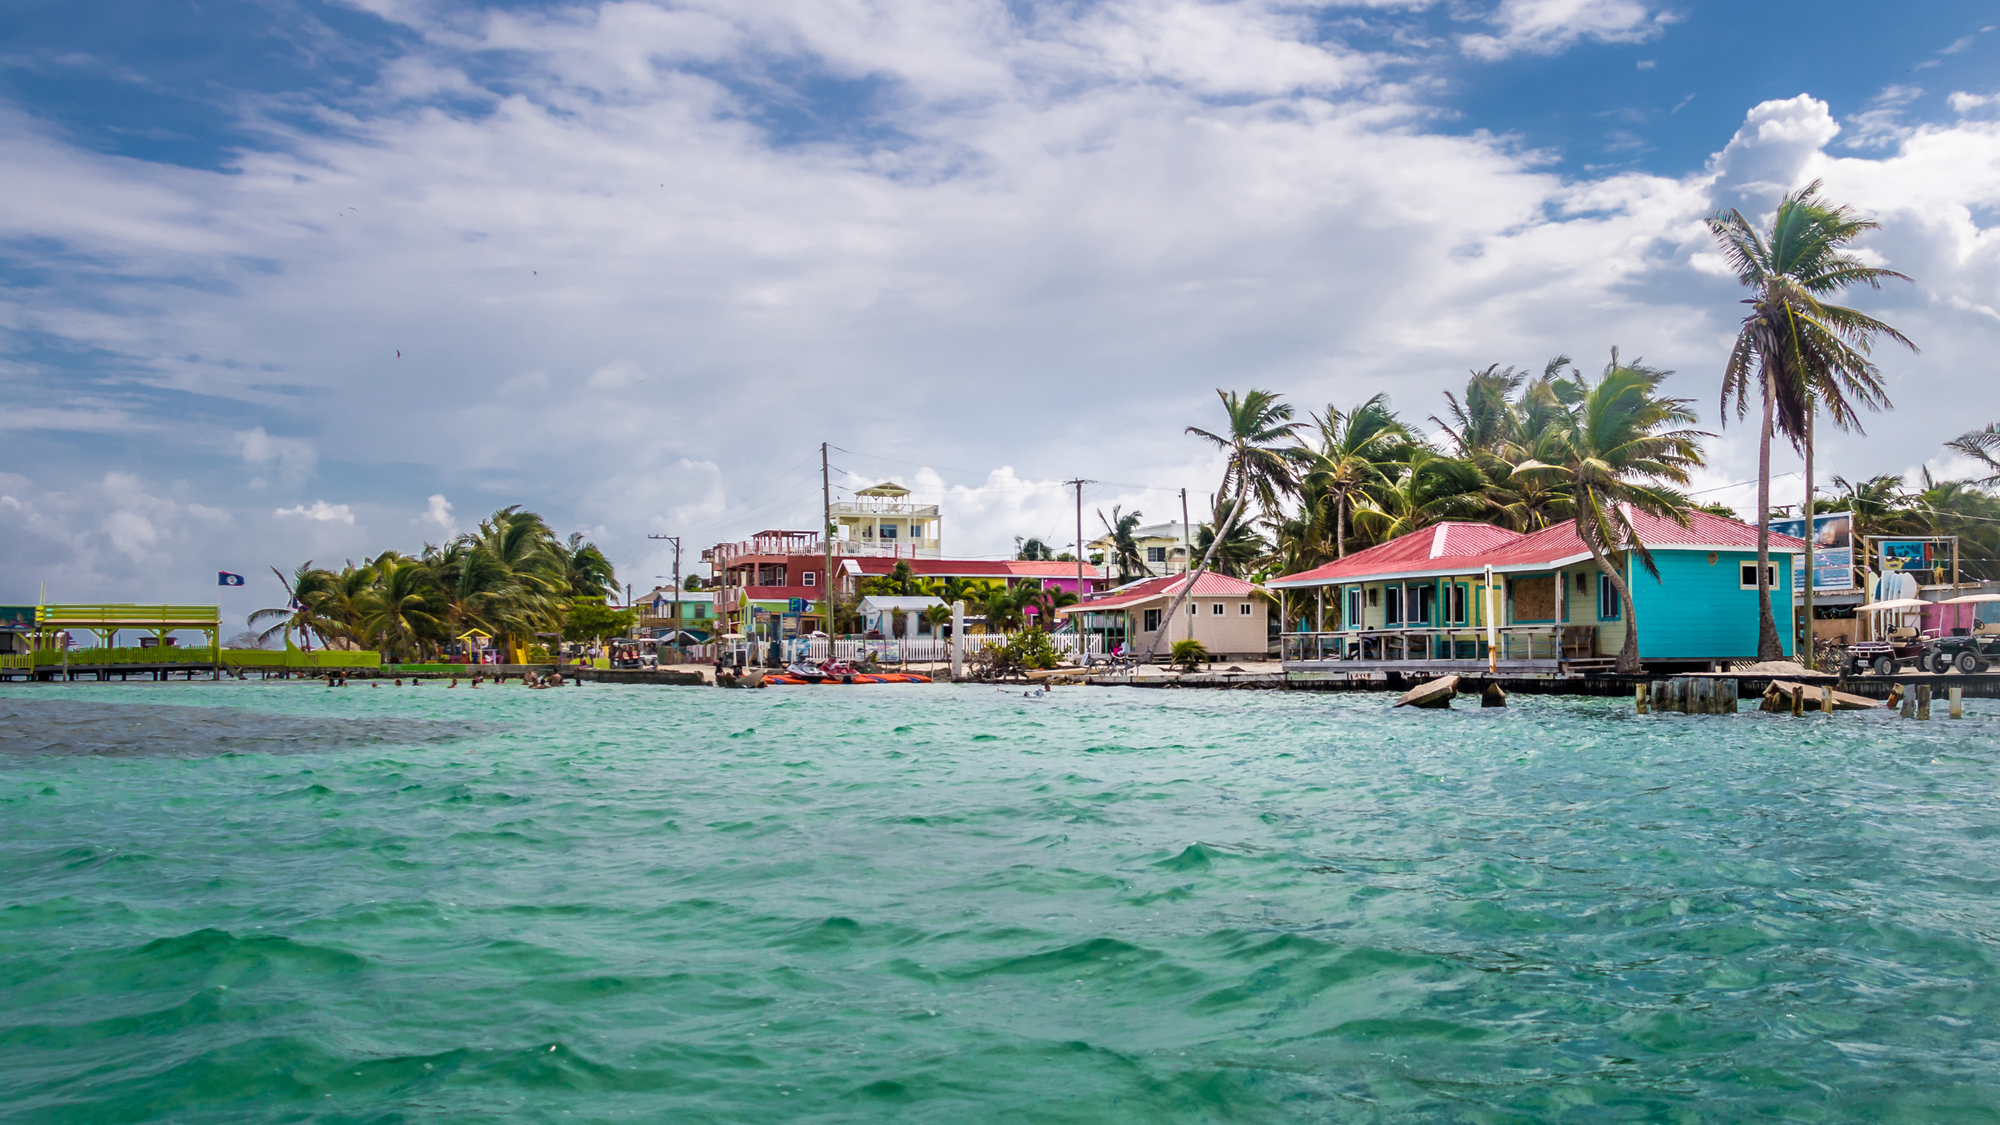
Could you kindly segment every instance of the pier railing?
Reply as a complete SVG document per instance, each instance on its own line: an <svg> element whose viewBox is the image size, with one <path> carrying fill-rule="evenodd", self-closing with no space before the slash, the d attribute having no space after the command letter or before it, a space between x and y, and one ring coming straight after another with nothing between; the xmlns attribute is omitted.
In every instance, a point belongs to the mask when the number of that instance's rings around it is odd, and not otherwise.
<svg viewBox="0 0 2000 1125"><path fill-rule="evenodd" d="M1409 628L1290 633L1281 636L1281 659L1286 662L1338 661L1357 664L1420 661L1480 661L1489 659L1487 632L1482 628L1413 627ZM1503 662L1560 660L1559 625L1509 625L1498 628L1498 659Z"/></svg>

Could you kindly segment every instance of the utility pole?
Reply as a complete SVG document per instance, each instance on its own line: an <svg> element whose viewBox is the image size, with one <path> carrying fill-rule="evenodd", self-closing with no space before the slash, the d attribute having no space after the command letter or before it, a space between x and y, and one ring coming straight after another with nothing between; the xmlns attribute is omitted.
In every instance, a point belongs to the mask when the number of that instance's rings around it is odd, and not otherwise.
<svg viewBox="0 0 2000 1125"><path fill-rule="evenodd" d="M1081 607L1087 596L1084 581L1085 548L1082 537L1081 490L1084 484L1096 482L1078 478L1063 483L1074 486L1076 499L1076 543L1077 605ZM1086 654L1084 619L1080 607L1074 619L1077 642L1076 658L1080 666L1084 663Z"/></svg>
<svg viewBox="0 0 2000 1125"><path fill-rule="evenodd" d="M1191 576L1193 571L1192 562L1192 527L1189 521L1186 488L1181 488L1180 497L1183 514L1184 551L1183 566L1183 574ZM1194 607L1191 600L1192 594L1191 589L1188 593L1189 601L1189 614L1187 623L1188 639L1193 640L1193 619Z"/></svg>
<svg viewBox="0 0 2000 1125"><path fill-rule="evenodd" d="M681 589L680 562L681 552L681 540L679 536L649 535L649 539L669 541L674 551L674 561L672 571L672 578L674 594L673 603L673 612L674 646L677 664L683 662L685 656L682 644L682 614L679 596Z"/></svg>
<svg viewBox="0 0 2000 1125"><path fill-rule="evenodd" d="M835 615L833 544L833 528L830 509L830 472L828 456L828 443L822 442L822 466L823 510L822 531L824 555L823 597L825 604L824 630L828 638L828 658L832 659Z"/></svg>

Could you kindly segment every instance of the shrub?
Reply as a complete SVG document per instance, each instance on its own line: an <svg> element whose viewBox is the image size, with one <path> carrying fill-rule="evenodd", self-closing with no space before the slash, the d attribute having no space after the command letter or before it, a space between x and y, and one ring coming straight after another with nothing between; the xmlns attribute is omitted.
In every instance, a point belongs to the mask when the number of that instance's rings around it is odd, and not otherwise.
<svg viewBox="0 0 2000 1125"><path fill-rule="evenodd" d="M1040 628L1031 626L1012 638L1007 645L1013 662L1022 668L1039 670L1054 669L1060 662L1060 656L1047 633Z"/></svg>
<svg viewBox="0 0 2000 1125"><path fill-rule="evenodd" d="M1211 655L1200 641L1191 639L1174 642L1171 652L1171 662L1186 672L1194 672L1198 666L1211 660Z"/></svg>

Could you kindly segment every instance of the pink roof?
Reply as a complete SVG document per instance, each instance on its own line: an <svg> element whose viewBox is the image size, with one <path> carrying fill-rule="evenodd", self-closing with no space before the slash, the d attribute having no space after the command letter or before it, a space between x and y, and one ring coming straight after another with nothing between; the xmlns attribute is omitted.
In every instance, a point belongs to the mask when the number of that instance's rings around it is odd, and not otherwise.
<svg viewBox="0 0 2000 1125"><path fill-rule="evenodd" d="M1500 571L1534 570L1589 558L1589 551L1576 534L1573 523L1565 522L1527 535L1487 525L1450 523L1424 529L1314 569L1274 580L1272 587L1285 588L1410 575L1465 574L1491 566ZM1655 549L1752 550L1756 547L1757 528L1732 519L1698 511L1689 513L1689 526L1684 528L1670 520L1626 508L1642 544ZM1804 551L1804 541L1772 532L1769 545L1776 554ZM1483 527L1483 534L1469 531Z"/></svg>
<svg viewBox="0 0 2000 1125"><path fill-rule="evenodd" d="M907 563L913 575L926 577L1039 578L1075 579L1078 564L1073 561L1034 560L969 560L842 556L843 561L853 561L864 575L877 576L890 574L898 562ZM1086 580L1104 578L1105 571L1086 562L1083 569Z"/></svg>
<svg viewBox="0 0 2000 1125"><path fill-rule="evenodd" d="M1094 612L1127 608L1177 595L1186 581L1186 575L1173 575L1148 579L1111 592L1107 596L1057 610L1060 615L1075 611ZM1241 597L1257 593L1261 588L1248 581L1211 572L1203 572L1195 582L1192 596L1225 597Z"/></svg>

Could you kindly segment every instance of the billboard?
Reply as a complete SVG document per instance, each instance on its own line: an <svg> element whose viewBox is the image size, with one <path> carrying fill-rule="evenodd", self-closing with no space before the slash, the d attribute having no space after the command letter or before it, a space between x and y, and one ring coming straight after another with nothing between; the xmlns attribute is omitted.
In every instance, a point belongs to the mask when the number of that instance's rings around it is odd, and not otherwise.
<svg viewBox="0 0 2000 1125"><path fill-rule="evenodd" d="M1851 512L1818 513L1812 517L1813 566L1814 570L1812 586L1815 593L1841 593L1855 591ZM1802 519L1771 520L1771 532L1806 539L1806 520Z"/></svg>
<svg viewBox="0 0 2000 1125"><path fill-rule="evenodd" d="M0 629L15 630L32 630L36 622L36 606L0 606Z"/></svg>
<svg viewBox="0 0 2000 1125"><path fill-rule="evenodd" d="M1898 571L1916 576L1919 582L1931 585L1942 585L1951 581L1952 545L1950 540L1928 539L1890 539L1881 541L1878 546L1880 566L1883 572Z"/></svg>

